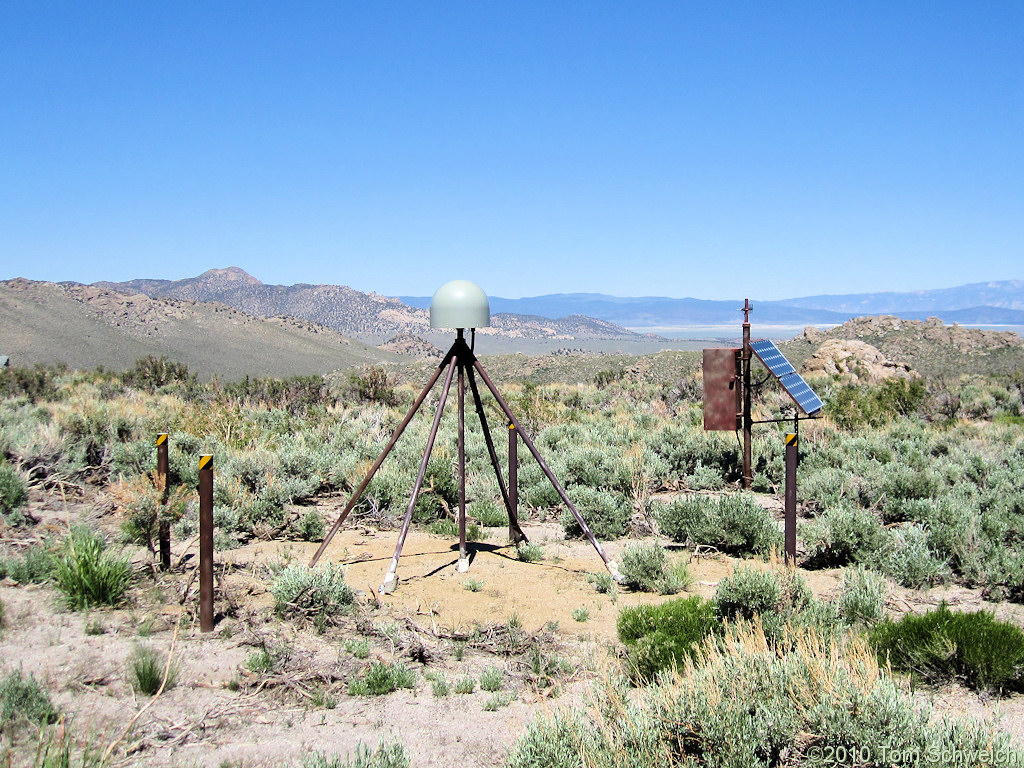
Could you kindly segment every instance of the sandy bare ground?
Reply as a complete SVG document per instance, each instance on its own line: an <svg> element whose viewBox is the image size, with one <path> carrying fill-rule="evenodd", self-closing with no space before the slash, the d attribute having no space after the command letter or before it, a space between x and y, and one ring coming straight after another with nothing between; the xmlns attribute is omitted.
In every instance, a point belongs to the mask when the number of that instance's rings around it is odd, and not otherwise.
<svg viewBox="0 0 1024 768"><path fill-rule="evenodd" d="M413 530L404 547L396 593L381 597L376 594L396 545L396 532L349 525L332 542L323 559L345 564L349 583L359 591L357 614L320 633L309 623L281 619L274 614L269 589L272 563L307 562L316 545L296 542L260 542L218 555L217 628L209 634L198 632L195 580L190 579L196 558L189 553L174 572L154 575L139 558L140 574L127 607L82 613L66 611L52 588L0 585L7 623L0 638L0 674L19 668L44 684L71 722L68 728L103 749L116 741L112 754L117 764L157 766L296 766L309 751L348 754L361 742L401 741L415 766L501 765L510 746L536 716L587 698L590 683L604 675L618 652L614 622L620 607L666 598L620 590L616 597L597 593L586 574L603 571L600 559L587 542L565 541L557 524L526 526L530 539L544 546L544 559L535 563L519 562L502 529L488 529L488 539L476 546L469 574L456 573L457 548L452 540ZM942 711L995 719L1024 745L1024 709L1018 699L990 700L958 688L918 692ZM176 685L153 701L131 690L127 659L140 642L173 654L180 668ZM416 688L378 697L348 696L347 683L374 660L405 662L417 672ZM485 691L437 697L428 677L443 675L450 684L496 666L505 673L501 707L485 711L494 694ZM671 557L688 560L694 582L688 591L708 597L737 561L721 556L692 560L689 551L671 549ZM64 516L90 519L111 528L118 522L106 505L94 503L65 508L58 499L36 499L35 512L58 528ZM944 598L966 609L983 605L971 590L949 589L923 594L898 589L890 603L892 611L919 610ZM838 570L803 573L816 595L834 595L841 579ZM247 659L263 648L281 658L279 669L263 675L248 671ZM540 683L532 670L533 648L561 664ZM1022 606L992 606L1000 617L1022 624ZM345 646L360 637L369 641L369 658L357 659ZM340 502L330 498L320 503L324 516L331 521ZM520 625L515 648L505 644L509 624ZM623 540L605 546L614 559L628 542ZM586 621L572 617L582 607Z"/></svg>

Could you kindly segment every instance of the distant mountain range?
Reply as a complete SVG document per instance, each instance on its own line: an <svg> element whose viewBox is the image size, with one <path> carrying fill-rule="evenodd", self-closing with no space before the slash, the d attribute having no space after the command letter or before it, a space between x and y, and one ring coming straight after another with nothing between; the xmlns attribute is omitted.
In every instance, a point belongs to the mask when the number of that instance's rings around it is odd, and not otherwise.
<svg viewBox="0 0 1024 768"><path fill-rule="evenodd" d="M290 316L317 323L369 344L379 344L398 335L413 334L445 348L451 344L451 331L430 330L428 313L424 310L375 293L364 293L345 286L301 284L286 286L265 284L236 266L223 269L212 269L194 278L175 281L141 279L118 283L102 282L94 286L125 293L139 293L153 297L222 303L258 317ZM532 316L527 313L508 315L493 307L492 327L478 330L483 335L516 339L572 340L577 339L636 339L638 334L604 320L577 316L570 312L555 318Z"/></svg>
<svg viewBox="0 0 1024 768"><path fill-rule="evenodd" d="M18 363L63 361L74 367L126 367L147 354L165 355L206 376L280 375L321 372L427 354L451 345L451 330L430 330L426 297L390 298L341 286L300 284L291 286L267 285L239 268L212 269L194 278L176 281L140 279L122 283L50 283L15 279L0 283L0 352ZM626 298L596 294L557 294L519 299L491 297L492 327L477 330L487 340L480 351L492 355L512 351L536 354L587 350L636 354L700 343L640 335L634 330L700 327L705 340L724 325L722 336L737 336L741 302L655 297ZM799 326L838 325L854 317L888 314L912 321L935 315L947 324L1024 326L1024 281L1001 281L933 291L797 298L779 302L754 302L754 324ZM925 329L934 335L934 322Z"/></svg>
<svg viewBox="0 0 1024 768"><path fill-rule="evenodd" d="M969 284L952 288L899 293L888 292L865 294L811 296L784 300L778 303L790 306L860 314L903 314L909 312L925 313L930 312L963 311L981 307L1014 310L1024 310L1024 280L1003 281Z"/></svg>
<svg viewBox="0 0 1024 768"><path fill-rule="evenodd" d="M1024 325L1024 279L966 285L954 288L904 293L886 292L832 296L824 295L773 301L758 301L752 297L755 309L752 318L757 323L783 325L826 325L839 324L858 316L890 314L909 319L924 319L935 315L947 323ZM631 329L643 329L736 324L742 300L704 300L691 298L647 297L625 297L588 293L571 293L512 299L490 297L492 311L528 314L545 317L559 317L574 313L600 319ZM429 307L430 297L401 296L400 300L411 307Z"/></svg>
<svg viewBox="0 0 1024 768"><path fill-rule="evenodd" d="M366 343L379 344L400 334L412 334L444 347L449 334L429 330L427 311L431 297L402 296L391 298L338 285L267 285L238 267L209 270L196 277L176 281L141 279L117 283L96 283L101 288L156 297L219 302L259 317L290 316L315 322ZM660 297L626 297L589 293L568 293L513 299L491 296L492 327L478 332L515 339L628 339L641 332L692 326L736 325L742 301ZM892 314L911 320L935 316L947 323L1024 326L1024 279L966 285L953 288L903 293L885 292L867 294L807 296L777 301L759 301L753 296L753 322L764 325L836 325L858 316Z"/></svg>

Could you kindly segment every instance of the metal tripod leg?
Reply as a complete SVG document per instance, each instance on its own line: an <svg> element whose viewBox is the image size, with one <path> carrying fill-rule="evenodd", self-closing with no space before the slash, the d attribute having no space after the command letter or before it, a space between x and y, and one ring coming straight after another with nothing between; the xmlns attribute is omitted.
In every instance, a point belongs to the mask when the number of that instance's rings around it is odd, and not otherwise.
<svg viewBox="0 0 1024 768"><path fill-rule="evenodd" d="M395 552L384 580L379 590L383 594L392 592L397 584L396 572L401 552L411 524L413 509L423 482L426 470L436 437L444 407L451 386L454 373L458 363L456 358L452 357L426 446L412 494L406 511Z"/></svg>
<svg viewBox="0 0 1024 768"><path fill-rule="evenodd" d="M316 552L309 563L310 568L314 567L333 538L362 495L371 480L393 448L435 384L453 352L450 351L421 392L404 418L392 436L389 442L370 469L364 479L353 493L348 503Z"/></svg>
<svg viewBox="0 0 1024 768"><path fill-rule="evenodd" d="M473 366L498 402L506 416L513 425L562 500L573 515L583 531L603 561L608 571L617 582L621 583L623 578L615 562L609 559L590 528L538 451L529 435L524 431L497 389L478 360L474 360Z"/></svg>
<svg viewBox="0 0 1024 768"><path fill-rule="evenodd" d="M491 463L495 473L502 497L509 515L509 532L512 543L516 545L522 542L528 542L528 538L520 527L510 494L510 490L506 485L501 470L498 458L493 442L475 378L474 371L471 366L467 371L469 382L478 416L483 432Z"/></svg>
<svg viewBox="0 0 1024 768"><path fill-rule="evenodd" d="M465 442L465 383L464 362L459 358L458 363L458 440L459 507L458 514L459 538L459 558L456 570L461 573L468 572L470 563L466 547L466 498L465 487L466 483Z"/></svg>

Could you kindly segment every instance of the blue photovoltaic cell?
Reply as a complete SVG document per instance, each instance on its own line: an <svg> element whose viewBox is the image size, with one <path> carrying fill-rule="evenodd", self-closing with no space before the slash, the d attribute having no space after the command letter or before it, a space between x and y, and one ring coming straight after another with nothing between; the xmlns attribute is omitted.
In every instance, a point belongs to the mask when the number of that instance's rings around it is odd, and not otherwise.
<svg viewBox="0 0 1024 768"><path fill-rule="evenodd" d="M808 415L812 415L823 408L823 403L802 377L797 373L793 373L779 379L782 385L802 410Z"/></svg>
<svg viewBox="0 0 1024 768"><path fill-rule="evenodd" d="M771 340L758 340L751 342L751 348L764 365L779 379L788 374L795 373L795 369Z"/></svg>
<svg viewBox="0 0 1024 768"><path fill-rule="evenodd" d="M795 369L771 340L759 340L751 342L751 349L769 370L779 381L801 410L808 415L812 415L823 409L823 403L817 395Z"/></svg>

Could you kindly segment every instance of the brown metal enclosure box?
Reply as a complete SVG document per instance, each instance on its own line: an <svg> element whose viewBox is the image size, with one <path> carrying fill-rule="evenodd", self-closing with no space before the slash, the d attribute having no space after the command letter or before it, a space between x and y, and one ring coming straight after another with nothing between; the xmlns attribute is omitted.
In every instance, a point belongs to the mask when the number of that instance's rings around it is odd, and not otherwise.
<svg viewBox="0 0 1024 768"><path fill-rule="evenodd" d="M703 350L704 427L705 431L735 431L742 428L742 408L740 378L740 366L741 350L737 348L712 348Z"/></svg>

